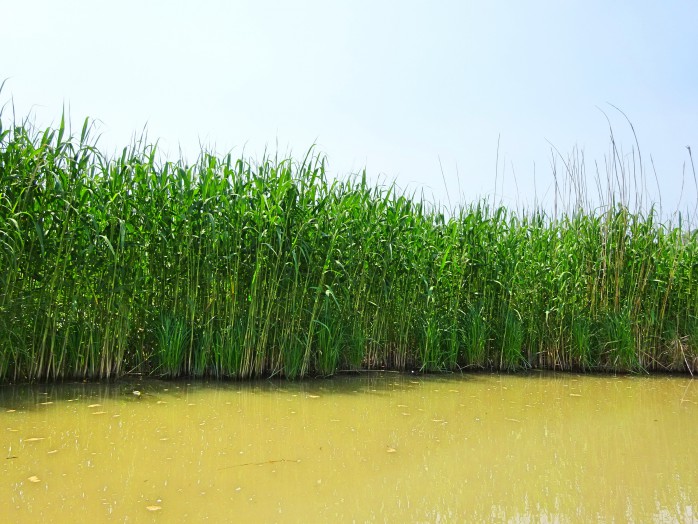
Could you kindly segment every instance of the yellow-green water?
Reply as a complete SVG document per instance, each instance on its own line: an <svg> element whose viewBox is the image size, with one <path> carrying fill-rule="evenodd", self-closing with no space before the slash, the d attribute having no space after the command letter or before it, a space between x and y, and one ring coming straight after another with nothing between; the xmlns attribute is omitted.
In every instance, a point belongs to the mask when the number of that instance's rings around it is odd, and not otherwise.
<svg viewBox="0 0 698 524"><path fill-rule="evenodd" d="M304 382L204 383L146 381L99 385L75 384L0 388L0 521L5 522L473 522L698 522L698 384L689 378L552 375L510 376L474 375L430 377L385 373Z"/></svg>

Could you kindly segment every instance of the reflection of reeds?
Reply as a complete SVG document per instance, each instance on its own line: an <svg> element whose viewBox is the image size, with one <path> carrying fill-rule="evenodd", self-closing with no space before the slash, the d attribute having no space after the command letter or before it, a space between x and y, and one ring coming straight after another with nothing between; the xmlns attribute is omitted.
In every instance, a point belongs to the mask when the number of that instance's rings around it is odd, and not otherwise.
<svg viewBox="0 0 698 524"><path fill-rule="evenodd" d="M583 163L577 155L567 162L557 190L568 212L549 215L540 209L520 214L482 202L457 209L448 218L424 202L367 184L365 175L342 181L327 179L324 159L310 153L300 162L264 158L258 163L202 153L196 164L156 161L155 147L137 141L115 158L107 158L94 147L87 122L78 137L68 137L64 123L40 133L26 123L0 127L0 379L117 376L128 372L225 377L329 375L340 369L388 367L439 370L471 368L519 369L528 368L642 370L692 368L698 357L698 235L680 214L674 226L654 210L630 205L625 180L631 177L616 154L610 163L607 190L599 191L600 207L591 206L582 175Z"/></svg>

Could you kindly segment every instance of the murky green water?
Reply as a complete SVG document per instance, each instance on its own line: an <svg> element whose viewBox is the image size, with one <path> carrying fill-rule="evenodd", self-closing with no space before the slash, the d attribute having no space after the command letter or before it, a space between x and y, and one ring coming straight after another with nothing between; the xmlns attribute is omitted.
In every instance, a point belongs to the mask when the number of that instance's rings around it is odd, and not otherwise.
<svg viewBox="0 0 698 524"><path fill-rule="evenodd" d="M689 378L586 376L569 375L420 377L385 373L297 383L275 382L213 384L153 381L112 385L0 387L0 513L3 522L202 522L467 522L490 521L529 522L697 522L698 514L698 383Z"/></svg>

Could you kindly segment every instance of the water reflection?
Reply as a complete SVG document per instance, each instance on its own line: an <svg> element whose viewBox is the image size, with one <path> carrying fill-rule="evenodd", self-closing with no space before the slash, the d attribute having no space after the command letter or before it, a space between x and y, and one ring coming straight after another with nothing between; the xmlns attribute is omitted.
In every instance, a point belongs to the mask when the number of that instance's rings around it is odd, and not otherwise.
<svg viewBox="0 0 698 524"><path fill-rule="evenodd" d="M0 388L0 451L3 455L0 485L0 513L11 522L61 521L65 515L84 515L84 520L150 521L160 519L183 521L262 521L510 521L573 522L582 521L691 522L697 518L693 501L698 500L698 475L691 459L698 427L698 388L687 378L588 376L537 374L529 376L479 375L430 377L384 373L302 382L271 381L242 383L136 381L113 384L73 384Z"/></svg>

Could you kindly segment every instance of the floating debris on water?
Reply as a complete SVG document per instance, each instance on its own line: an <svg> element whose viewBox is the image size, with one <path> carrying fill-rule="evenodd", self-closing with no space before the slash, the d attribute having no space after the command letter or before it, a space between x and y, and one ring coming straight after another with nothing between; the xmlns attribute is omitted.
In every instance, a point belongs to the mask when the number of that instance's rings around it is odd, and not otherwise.
<svg viewBox="0 0 698 524"><path fill-rule="evenodd" d="M33 475L33 476L28 477L28 480L33 483L37 483L41 481L40 480L37 476Z"/></svg>

